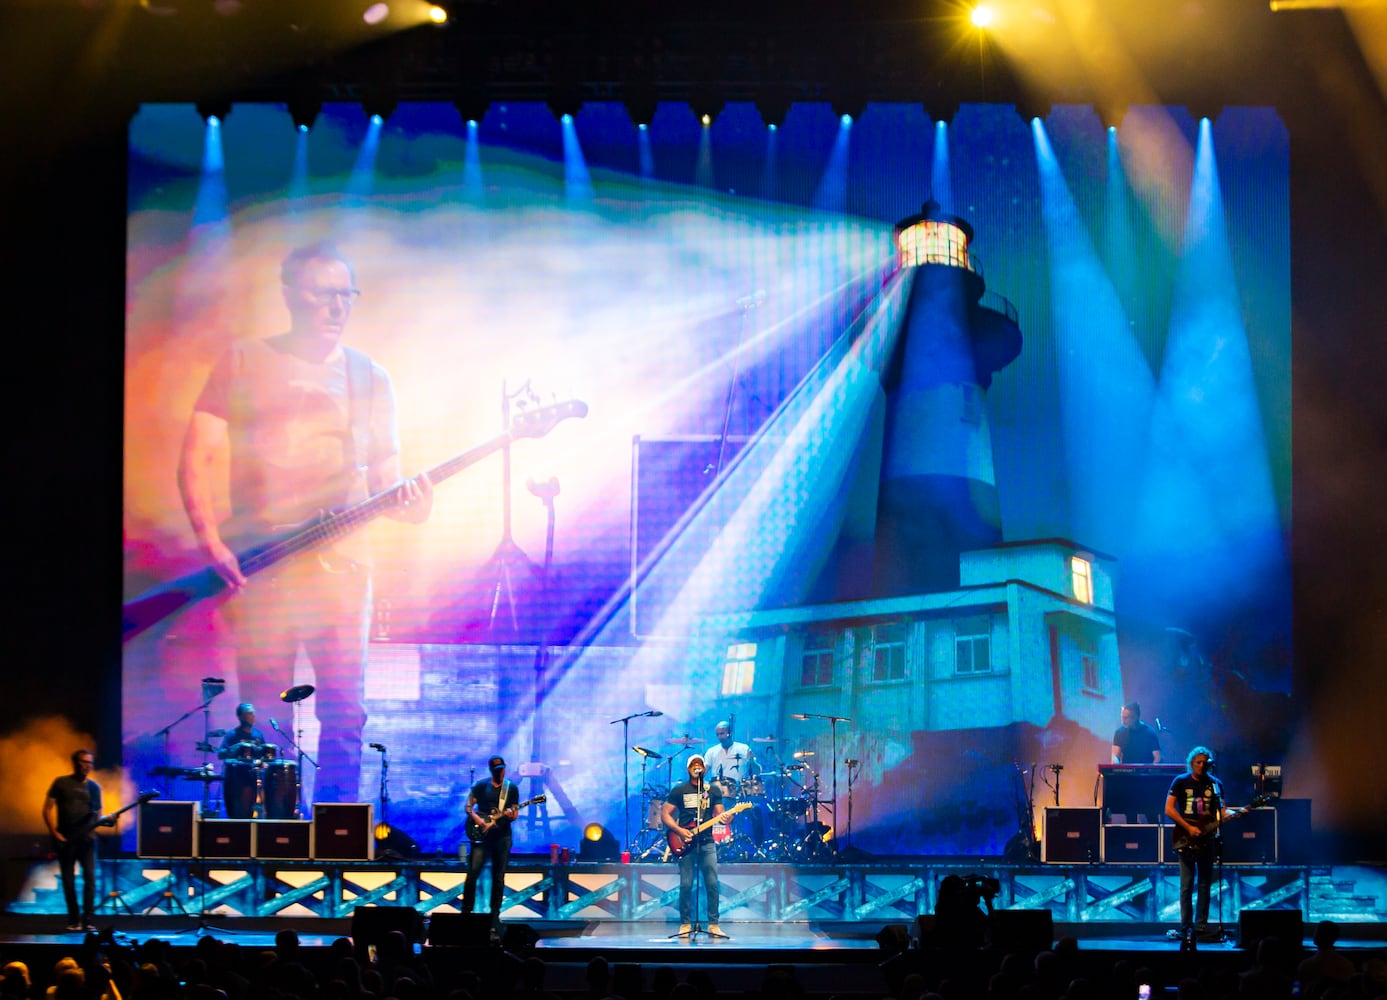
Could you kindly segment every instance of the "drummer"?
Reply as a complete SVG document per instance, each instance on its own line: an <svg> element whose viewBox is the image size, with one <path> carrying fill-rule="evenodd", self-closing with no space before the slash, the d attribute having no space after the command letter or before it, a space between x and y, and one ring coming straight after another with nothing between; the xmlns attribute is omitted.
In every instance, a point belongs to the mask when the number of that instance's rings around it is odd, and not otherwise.
<svg viewBox="0 0 1387 1000"><path fill-rule="evenodd" d="M248 702L238 704L235 711L238 719L238 727L226 731L218 756L224 760L259 760L262 756L262 748L267 744L264 735L255 725L256 715L255 706Z"/></svg>
<svg viewBox="0 0 1387 1000"><path fill-rule="evenodd" d="M733 740L732 727L728 720L717 722L715 733L718 742L708 748L703 754L708 774L712 782L720 785L725 796L736 796L743 781L759 773L760 769L748 744Z"/></svg>

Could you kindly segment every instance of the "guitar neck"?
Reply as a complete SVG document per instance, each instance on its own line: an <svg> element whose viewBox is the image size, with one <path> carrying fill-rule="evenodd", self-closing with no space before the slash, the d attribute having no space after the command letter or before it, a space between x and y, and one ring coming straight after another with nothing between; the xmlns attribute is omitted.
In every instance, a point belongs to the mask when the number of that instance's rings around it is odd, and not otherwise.
<svg viewBox="0 0 1387 1000"><path fill-rule="evenodd" d="M323 544L339 540L395 507L402 482L393 484L367 498L325 517L262 549L253 552L241 561L242 571L248 575L261 571L285 559ZM426 470L430 482L437 485L512 442L514 436L508 431Z"/></svg>

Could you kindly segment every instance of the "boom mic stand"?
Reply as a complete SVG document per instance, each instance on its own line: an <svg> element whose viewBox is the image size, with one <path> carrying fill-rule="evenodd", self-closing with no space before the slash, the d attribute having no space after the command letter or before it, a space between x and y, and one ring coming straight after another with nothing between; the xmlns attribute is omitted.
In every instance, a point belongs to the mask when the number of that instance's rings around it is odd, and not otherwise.
<svg viewBox="0 0 1387 1000"><path fill-rule="evenodd" d="M610 720L609 724L621 723L623 727L622 745L623 777L624 849L628 852L632 850L632 843L630 833L629 756L627 749L629 745L629 723L631 719L641 717L658 717L663 715L662 711L651 710L646 712L636 713L618 719Z"/></svg>
<svg viewBox="0 0 1387 1000"><path fill-rule="evenodd" d="M851 722L852 718L813 713L799 713L791 715L792 719L800 720L817 719L829 721L831 732L831 741L833 764L831 812L834 820L833 853L836 859L839 854L838 819L837 809L838 795L838 755L836 735L836 727L839 722ZM817 813L814 818L815 823L818 819Z"/></svg>
<svg viewBox="0 0 1387 1000"><path fill-rule="evenodd" d="M305 760L314 766L315 771L321 767L311 756L307 754L293 736L281 729L276 721L271 717L270 722L273 729L287 740L297 753L298 765L296 777L296 815L303 819L304 813L302 799L302 786L303 764ZM302 729L299 729L299 738L302 739Z"/></svg>

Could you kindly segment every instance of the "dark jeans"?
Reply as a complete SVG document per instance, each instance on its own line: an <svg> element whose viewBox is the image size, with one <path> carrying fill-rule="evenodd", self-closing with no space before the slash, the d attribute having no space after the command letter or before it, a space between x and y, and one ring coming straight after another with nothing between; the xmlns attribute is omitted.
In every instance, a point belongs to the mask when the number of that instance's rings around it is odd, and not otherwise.
<svg viewBox="0 0 1387 1000"><path fill-rule="evenodd" d="M679 909L680 923L690 923L693 882L695 865L700 870L707 902L707 920L709 924L719 923L719 884L716 845L707 833L700 835L699 840L689 847L679 860L680 880Z"/></svg>
<svg viewBox="0 0 1387 1000"><path fill-rule="evenodd" d="M1183 854L1180 859L1180 909L1182 930L1187 930L1194 926L1201 930L1207 926L1210 906L1210 886L1213 868L1213 852L1207 849L1192 857ZM1192 894L1196 897L1192 907ZM1197 880L1197 892L1194 887Z"/></svg>
<svg viewBox="0 0 1387 1000"><path fill-rule="evenodd" d="M500 914L504 896L505 875L513 838L507 836L493 841L484 840L472 844L469 855L468 874L463 896L461 910L465 913L472 913L475 901L477 880L489 857L491 870L490 907L493 927L499 927Z"/></svg>
<svg viewBox="0 0 1387 1000"><path fill-rule="evenodd" d="M95 890L95 860L94 841L90 839L70 839L55 843L69 922L90 921L94 910ZM77 903L75 868L81 866L83 881L83 899L80 912Z"/></svg>

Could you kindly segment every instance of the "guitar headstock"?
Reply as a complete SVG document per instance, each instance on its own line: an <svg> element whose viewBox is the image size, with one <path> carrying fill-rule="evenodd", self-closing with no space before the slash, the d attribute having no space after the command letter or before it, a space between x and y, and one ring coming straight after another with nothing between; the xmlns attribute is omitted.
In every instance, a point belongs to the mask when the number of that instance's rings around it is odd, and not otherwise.
<svg viewBox="0 0 1387 1000"><path fill-rule="evenodd" d="M586 417L589 408L585 402L575 399L520 411L513 417L509 433L512 438L537 438L545 436L565 419Z"/></svg>

